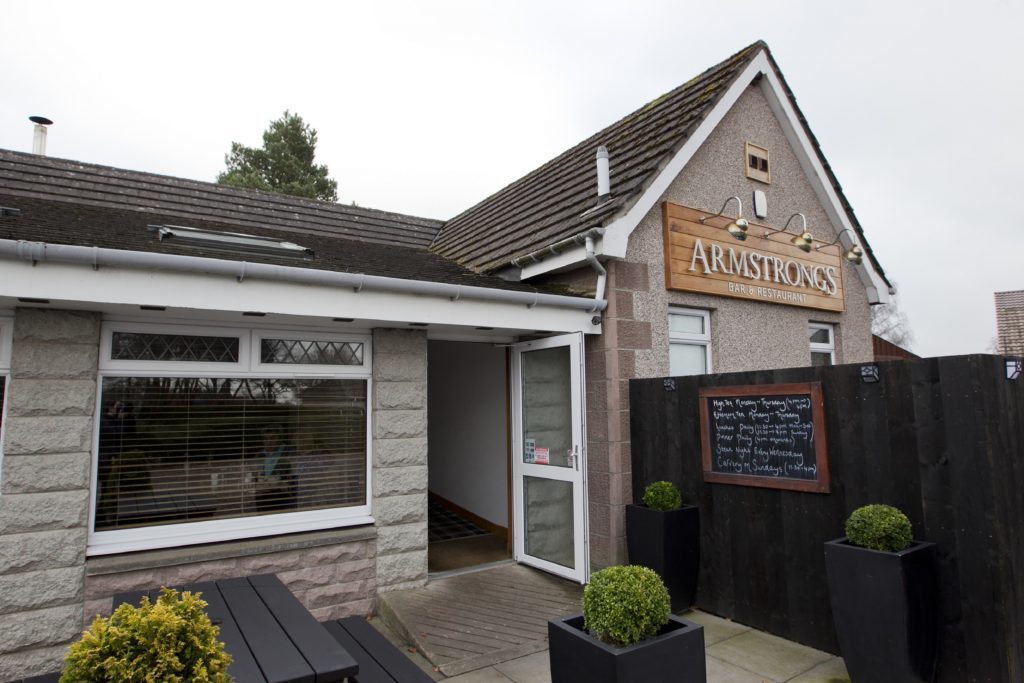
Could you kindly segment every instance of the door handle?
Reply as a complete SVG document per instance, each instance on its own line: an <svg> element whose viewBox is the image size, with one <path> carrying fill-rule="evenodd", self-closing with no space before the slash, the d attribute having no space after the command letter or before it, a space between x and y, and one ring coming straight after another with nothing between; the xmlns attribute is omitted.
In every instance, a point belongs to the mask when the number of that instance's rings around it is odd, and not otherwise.
<svg viewBox="0 0 1024 683"><path fill-rule="evenodd" d="M573 468L575 471L579 471L579 460L578 455L579 449L578 445L574 444L572 449L567 451L567 457L569 466Z"/></svg>

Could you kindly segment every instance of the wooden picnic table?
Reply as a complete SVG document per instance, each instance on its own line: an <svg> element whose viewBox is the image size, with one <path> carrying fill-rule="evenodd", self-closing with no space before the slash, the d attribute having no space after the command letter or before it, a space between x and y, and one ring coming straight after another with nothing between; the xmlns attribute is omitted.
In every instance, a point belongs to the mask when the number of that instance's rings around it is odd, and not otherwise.
<svg viewBox="0 0 1024 683"><path fill-rule="evenodd" d="M261 574L252 576L173 586L176 590L202 593L202 599L208 603L206 611L212 622L220 628L220 638L233 660L227 671L236 681L278 683L324 683L339 682L358 673L359 667L354 658L306 609L275 574ZM116 594L113 602L115 609L122 601L137 605L145 594L153 601L160 595L160 588Z"/></svg>

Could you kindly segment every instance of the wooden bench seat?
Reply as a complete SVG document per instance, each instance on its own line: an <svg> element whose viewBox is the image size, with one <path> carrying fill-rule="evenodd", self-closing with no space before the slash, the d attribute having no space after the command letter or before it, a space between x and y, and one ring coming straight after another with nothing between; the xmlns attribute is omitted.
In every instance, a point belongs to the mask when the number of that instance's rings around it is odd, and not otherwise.
<svg viewBox="0 0 1024 683"><path fill-rule="evenodd" d="M432 679L401 651L362 617L349 617L344 619L322 622L328 631L359 664L359 673L348 678L353 683L431 683Z"/></svg>

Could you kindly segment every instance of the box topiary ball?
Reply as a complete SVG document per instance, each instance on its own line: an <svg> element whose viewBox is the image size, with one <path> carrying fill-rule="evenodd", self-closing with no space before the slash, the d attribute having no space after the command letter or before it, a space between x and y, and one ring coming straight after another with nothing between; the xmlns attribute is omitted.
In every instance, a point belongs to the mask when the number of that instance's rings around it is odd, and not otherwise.
<svg viewBox="0 0 1024 683"><path fill-rule="evenodd" d="M896 508L882 504L873 504L858 508L851 513L845 525L846 536L851 543L858 546L886 552L897 552L910 546L912 542L912 528L911 523L905 514Z"/></svg>
<svg viewBox="0 0 1024 683"><path fill-rule="evenodd" d="M139 607L127 604L120 605L109 619L97 617L79 641L72 644L65 658L65 667L60 678L61 683L125 683L138 681L168 683L190 682L229 683L227 669L232 659L218 640L219 628L212 625L204 610L207 603L188 591L179 596L173 589L163 588L161 595L154 604L144 597Z"/></svg>
<svg viewBox="0 0 1024 683"><path fill-rule="evenodd" d="M594 637L617 646L628 646L657 634L661 627L667 623L670 610L670 596L662 580L653 570L638 565L609 567L593 574L583 593L584 628Z"/></svg>
<svg viewBox="0 0 1024 683"><path fill-rule="evenodd" d="M680 508L682 504L682 498L679 490L673 483L666 481L660 481L649 484L646 488L643 497L643 501L645 505L652 509L662 511L667 511Z"/></svg>

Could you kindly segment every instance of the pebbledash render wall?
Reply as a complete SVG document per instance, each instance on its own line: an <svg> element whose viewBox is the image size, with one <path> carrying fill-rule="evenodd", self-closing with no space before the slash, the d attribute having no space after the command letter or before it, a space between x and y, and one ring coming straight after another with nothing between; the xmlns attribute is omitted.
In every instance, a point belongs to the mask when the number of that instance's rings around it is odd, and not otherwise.
<svg viewBox="0 0 1024 683"><path fill-rule="evenodd" d="M629 238L626 258L608 262L607 300L601 335L586 339L589 538L592 569L626 562L624 507L632 502L628 379L669 375L668 315L672 306L689 307L711 311L712 368L714 373L810 365L811 359L806 325L811 321L835 324L837 364L872 360L870 312L865 288L851 263L843 262L844 313L834 313L778 304L666 290L664 271L662 204L666 201L715 212L730 195L743 198L746 217L780 229L792 213L802 212L817 241L832 242L836 234L760 89L752 86L743 94ZM748 141L769 148L773 182L765 184L745 178L744 143ZM589 268L548 278L584 288L593 287L593 276ZM768 219L753 219L749 199L754 189L767 194L769 211ZM731 216L735 210L735 201L728 207Z"/></svg>
<svg viewBox="0 0 1024 683"><path fill-rule="evenodd" d="M116 592L274 571L320 620L373 612L377 592L424 584L426 577L427 506L426 485L426 335L422 331L374 330L372 469L374 525L89 558L86 551L98 351L101 316L97 313L18 308L15 319L0 496L0 682L58 670L67 647L96 614L109 614Z"/></svg>

